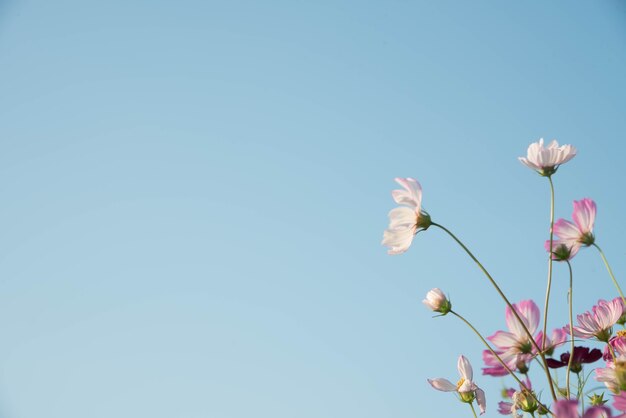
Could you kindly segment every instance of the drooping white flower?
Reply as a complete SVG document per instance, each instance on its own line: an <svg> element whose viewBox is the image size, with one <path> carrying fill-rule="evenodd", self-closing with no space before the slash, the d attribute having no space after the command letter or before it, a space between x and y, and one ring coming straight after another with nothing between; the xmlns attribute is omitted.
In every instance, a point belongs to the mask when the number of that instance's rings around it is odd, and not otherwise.
<svg viewBox="0 0 626 418"><path fill-rule="evenodd" d="M399 254L406 252L410 246L415 235L418 231L427 229L431 224L430 216L421 208L422 192L422 188L418 181L412 178L397 178L394 180L403 187L403 190L392 190L392 196L395 202L402 206L392 209L389 213L389 227L384 232L382 245L389 247L388 254L392 255Z"/></svg>

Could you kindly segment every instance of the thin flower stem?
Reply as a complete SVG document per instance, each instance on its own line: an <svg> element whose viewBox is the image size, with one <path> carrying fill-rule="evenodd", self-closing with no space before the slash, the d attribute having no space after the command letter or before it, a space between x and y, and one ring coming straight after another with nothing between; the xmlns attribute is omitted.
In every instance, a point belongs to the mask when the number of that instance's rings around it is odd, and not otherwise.
<svg viewBox="0 0 626 418"><path fill-rule="evenodd" d="M450 310L450 313L457 317L467 325L479 338L487 348L494 356L505 369L519 384L521 388L531 393L537 402L539 406L545 408L549 413L553 415L551 411L547 407L541 403L534 393L530 390L508 366L502 359L499 354L495 351L485 339L482 335L470 322L457 312Z"/></svg>
<svg viewBox="0 0 626 418"><path fill-rule="evenodd" d="M474 418L478 418L477 414L476 413L475 409L473 405L473 402L472 402L470 403L469 404L471 409L473 413Z"/></svg>
<svg viewBox="0 0 626 418"><path fill-rule="evenodd" d="M482 264L464 244L449 230L443 226L432 221L431 225L438 227L444 231L454 239L465 251L476 264L489 280L503 300L511 310L529 338L530 341L536 349L540 356L545 367L546 375L548 379L550 389L553 400L556 401L557 399L553 386L552 378L548 370L547 363L544 351L541 349L528 329L525 323L521 318L517 310L513 308L512 304L504 294L493 278Z"/></svg>
<svg viewBox="0 0 626 418"><path fill-rule="evenodd" d="M548 275L546 293L544 307L543 329L542 344L542 352L545 348L547 334L547 325L549 302L552 281L553 247L554 208L555 204L554 187L551 176L548 176L551 194L550 207L550 233L548 257Z"/></svg>
<svg viewBox="0 0 626 418"><path fill-rule="evenodd" d="M620 295L622 299L624 306L626 306L626 299L617 281L607 260L602 250L598 245L594 243L593 246L597 248L604 263L612 280Z"/></svg>
<svg viewBox="0 0 626 418"><path fill-rule="evenodd" d="M573 362L575 346L574 345L573 317L573 295L573 275L571 263L567 261L569 272L569 289L568 293L569 315L569 324L571 339L571 349L567 367L566 378L567 399L569 400L571 395L570 390L570 379L571 367Z"/></svg>

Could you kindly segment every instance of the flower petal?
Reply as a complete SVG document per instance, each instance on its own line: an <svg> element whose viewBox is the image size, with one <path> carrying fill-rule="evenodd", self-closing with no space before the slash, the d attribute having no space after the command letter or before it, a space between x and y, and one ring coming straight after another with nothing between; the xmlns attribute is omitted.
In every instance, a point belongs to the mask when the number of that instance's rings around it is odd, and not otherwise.
<svg viewBox="0 0 626 418"><path fill-rule="evenodd" d="M478 404L480 411L481 415L485 413L486 409L486 399L485 394L483 390L477 387L475 391L476 396L476 400Z"/></svg>
<svg viewBox="0 0 626 418"><path fill-rule="evenodd" d="M471 365L469 361L462 355L461 355L458 360L457 366L460 376L467 381L472 381L473 379L473 370Z"/></svg>
<svg viewBox="0 0 626 418"><path fill-rule="evenodd" d="M441 391L450 392L456 391L457 389L456 385L452 384L451 382L446 379L442 378L437 378L435 379L427 379L430 385L437 390Z"/></svg>

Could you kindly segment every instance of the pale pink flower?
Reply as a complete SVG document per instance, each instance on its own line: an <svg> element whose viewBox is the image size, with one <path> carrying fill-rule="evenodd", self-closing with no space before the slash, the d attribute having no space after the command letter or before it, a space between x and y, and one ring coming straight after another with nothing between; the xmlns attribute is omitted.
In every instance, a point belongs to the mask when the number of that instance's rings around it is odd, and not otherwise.
<svg viewBox="0 0 626 418"><path fill-rule="evenodd" d="M596 338L601 341L608 342L612 332L612 327L620 318L623 312L623 306L620 300L617 298L611 301L599 300L597 305L593 307L591 312L588 311L582 314L577 316L578 325L573 327L574 332L574 336L582 338ZM569 333L569 328L565 330Z"/></svg>
<svg viewBox="0 0 626 418"><path fill-rule="evenodd" d="M430 309L435 312L438 312L444 315L451 311L451 304L445 295L440 289L434 288L427 293L426 298L422 302Z"/></svg>
<svg viewBox="0 0 626 418"><path fill-rule="evenodd" d="M546 239L544 246L546 250L552 252L552 259L556 261L567 261L572 259L577 253L580 248L580 244L574 243L569 242L571 241L564 241L557 239L553 239L552 244L552 251L550 251L550 241Z"/></svg>
<svg viewBox="0 0 626 418"><path fill-rule="evenodd" d="M626 390L626 355L617 355L614 361L607 361L605 368L595 368L595 379L600 382L604 383L606 387L614 393L618 393L622 390Z"/></svg>
<svg viewBox="0 0 626 418"><path fill-rule="evenodd" d="M430 216L421 208L422 192L421 186L417 180L410 178L397 178L394 180L403 187L403 190L392 190L392 196L395 202L402 206L392 209L389 213L390 223L388 229L384 231L382 245L389 247L388 254L396 255L406 252L410 246L416 233L429 227L431 223Z"/></svg>
<svg viewBox="0 0 626 418"><path fill-rule="evenodd" d="M505 319L509 332L505 331L498 331L493 335L487 338L499 349L496 350L502 353L501 357L507 365L512 363L516 364L521 355L530 354L533 352L533 344L524 328L514 314L510 307L506 306ZM540 321L540 314L539 309L533 300L526 300L512 305L532 336L536 332Z"/></svg>
<svg viewBox="0 0 626 418"><path fill-rule="evenodd" d="M554 224L554 235L558 237L559 241L571 248L576 248L576 252L580 246L588 246L593 244L595 239L593 233L593 229L597 210L595 202L587 197L581 200L573 202L573 210L572 217L574 221L573 223L564 219L557 220Z"/></svg>
<svg viewBox="0 0 626 418"><path fill-rule="evenodd" d="M463 402L470 403L476 400L480 409L481 415L485 412L486 402L484 391L477 386L473 381L473 370L471 365L467 359L462 355L458 358L457 368L461 377L456 385L444 378L428 379L428 381L432 387L438 390L448 392L457 392Z"/></svg>
<svg viewBox="0 0 626 418"><path fill-rule="evenodd" d="M551 355L557 347L564 344L567 340L567 333L564 328L556 328L551 333L550 337L546 337L545 346L545 352L547 355ZM535 339L536 342L539 347L542 347L543 341L543 332L539 331Z"/></svg>
<svg viewBox="0 0 626 418"><path fill-rule="evenodd" d="M547 147L544 147L544 142L542 137L538 142L530 144L527 151L527 158L519 157L519 160L528 167L536 171L543 176L550 176L555 173L560 165L570 160L575 156L577 151L575 147L568 145L559 146L557 141L553 140Z"/></svg>
<svg viewBox="0 0 626 418"><path fill-rule="evenodd" d="M603 359L606 361L612 360L613 355L626 355L626 330L618 330L616 336L612 337L609 342L605 347L603 353Z"/></svg>

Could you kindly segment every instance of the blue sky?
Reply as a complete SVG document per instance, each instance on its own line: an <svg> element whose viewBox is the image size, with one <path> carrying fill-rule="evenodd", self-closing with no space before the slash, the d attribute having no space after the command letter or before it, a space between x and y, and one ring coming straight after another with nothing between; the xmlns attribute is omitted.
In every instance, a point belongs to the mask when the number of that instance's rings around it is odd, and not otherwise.
<svg viewBox="0 0 626 418"><path fill-rule="evenodd" d="M548 183L516 161L540 136L577 146L580 154L556 174L557 217L570 217L572 200L590 196L598 202L597 236L619 279L626 275L623 180L626 124L626 8L621 1L471 2L394 0L384 2L302 1L0 1L0 226L0 418L147 417L271 418L470 416L467 408L426 385L427 377L456 378L456 358L463 353L479 368L481 347L469 331L449 317L433 319L420 302L426 292L437 285L451 295L455 307L488 334L504 326L504 307L479 272L451 241L434 229L420 235L406 255L390 257L380 245L396 176L412 176L422 181L426 210L466 241L514 300L543 299L547 267L544 250L549 212ZM575 306L579 312L615 293L598 255L587 249L575 258ZM556 265L552 327L566 323L566 268ZM494 416L501 381L478 376L488 396L488 416Z"/></svg>

